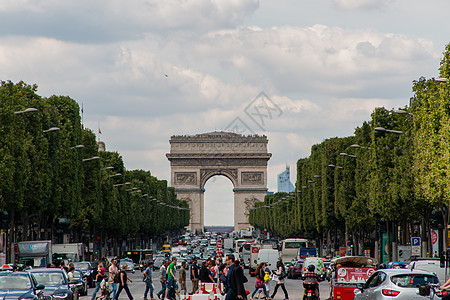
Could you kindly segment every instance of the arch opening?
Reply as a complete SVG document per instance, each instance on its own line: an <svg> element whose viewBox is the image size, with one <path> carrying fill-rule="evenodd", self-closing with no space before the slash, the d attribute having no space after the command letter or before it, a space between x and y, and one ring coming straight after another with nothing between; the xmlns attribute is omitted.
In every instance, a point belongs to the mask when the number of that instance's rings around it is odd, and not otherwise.
<svg viewBox="0 0 450 300"><path fill-rule="evenodd" d="M234 205L234 201L233 182L226 175L214 175L207 179L204 185L204 214L205 226L234 226Z"/></svg>

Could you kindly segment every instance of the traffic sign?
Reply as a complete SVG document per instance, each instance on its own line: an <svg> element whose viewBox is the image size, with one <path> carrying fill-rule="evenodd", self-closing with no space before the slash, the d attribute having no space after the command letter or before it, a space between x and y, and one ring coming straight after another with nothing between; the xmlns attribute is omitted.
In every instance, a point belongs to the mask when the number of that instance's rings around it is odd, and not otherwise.
<svg viewBox="0 0 450 300"><path fill-rule="evenodd" d="M323 250L327 250L327 244L324 244L323 246Z"/></svg>
<svg viewBox="0 0 450 300"><path fill-rule="evenodd" d="M352 244L351 241L347 241L347 247L351 247Z"/></svg>
<svg viewBox="0 0 450 300"><path fill-rule="evenodd" d="M421 242L421 238L419 237L411 237L411 246L420 246Z"/></svg>

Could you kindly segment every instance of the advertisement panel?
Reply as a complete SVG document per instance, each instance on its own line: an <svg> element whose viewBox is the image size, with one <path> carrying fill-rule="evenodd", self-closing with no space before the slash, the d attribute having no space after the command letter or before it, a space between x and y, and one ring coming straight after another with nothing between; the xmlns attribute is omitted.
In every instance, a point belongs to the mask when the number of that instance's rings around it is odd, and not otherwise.
<svg viewBox="0 0 450 300"><path fill-rule="evenodd" d="M346 267L342 267L337 269L337 282L342 283L365 283L368 278L375 272L375 268L370 268L364 267L358 268Z"/></svg>

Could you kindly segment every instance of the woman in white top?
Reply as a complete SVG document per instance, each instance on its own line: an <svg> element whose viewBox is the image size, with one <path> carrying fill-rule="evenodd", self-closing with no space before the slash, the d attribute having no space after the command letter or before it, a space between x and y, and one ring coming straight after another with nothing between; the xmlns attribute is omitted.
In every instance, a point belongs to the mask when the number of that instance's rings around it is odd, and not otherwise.
<svg viewBox="0 0 450 300"><path fill-rule="evenodd" d="M281 287L283 290L285 297L285 299L289 299L288 294L288 293L285 286L285 282L284 278L287 276L284 265L282 262L283 261L278 261L277 264L277 270L275 273L277 276L277 283L271 296L272 300L276 294L279 287Z"/></svg>

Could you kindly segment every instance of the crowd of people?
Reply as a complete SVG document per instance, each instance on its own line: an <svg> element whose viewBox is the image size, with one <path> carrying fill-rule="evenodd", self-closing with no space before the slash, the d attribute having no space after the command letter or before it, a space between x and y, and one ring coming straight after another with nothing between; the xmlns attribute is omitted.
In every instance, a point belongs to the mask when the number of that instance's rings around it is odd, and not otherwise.
<svg viewBox="0 0 450 300"><path fill-rule="evenodd" d="M224 263L218 260L211 259L203 261L200 268L197 263L198 259L194 257L189 267L184 260L177 271L177 258L173 256L172 260L165 260L159 270L159 278L161 289L155 293L155 287L153 279L153 263L151 262L147 265L143 273L143 280L146 286L143 296L144 300L156 300L155 296L160 300L168 300L185 299L189 295L196 293L199 289L199 283L219 283L220 293L225 296L225 300L247 299L248 291L244 288L244 284L248 281L244 273L243 268L235 258L233 254L228 254ZM91 300L96 300L100 291L100 298L107 300L112 299L117 300L124 289L129 299L130 300L134 299L128 286L128 282L133 282L127 275L127 264L123 265L120 271L117 259L113 259L108 270L108 276L102 262L99 262L95 277L96 286L92 294ZM285 286L286 271L283 263L279 260L276 271L271 272L265 262L259 264L256 270L256 283L250 299L253 299L258 291L263 293L265 298L269 300L275 297L279 288L283 289L284 295L284 299L289 299L288 293ZM270 286L270 282L274 277L275 274L276 284L271 295L269 297ZM186 283L188 276L192 283L192 290L188 292L186 287Z"/></svg>

